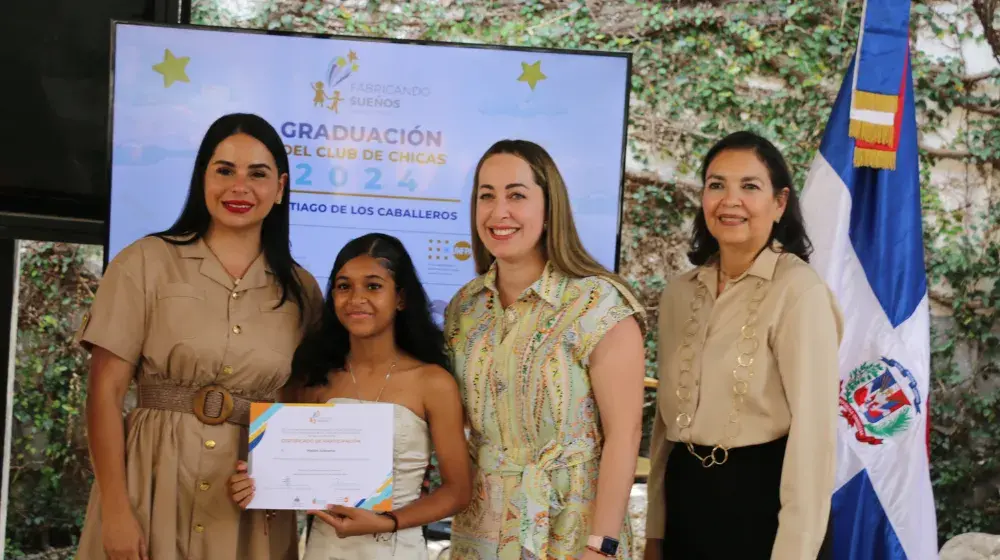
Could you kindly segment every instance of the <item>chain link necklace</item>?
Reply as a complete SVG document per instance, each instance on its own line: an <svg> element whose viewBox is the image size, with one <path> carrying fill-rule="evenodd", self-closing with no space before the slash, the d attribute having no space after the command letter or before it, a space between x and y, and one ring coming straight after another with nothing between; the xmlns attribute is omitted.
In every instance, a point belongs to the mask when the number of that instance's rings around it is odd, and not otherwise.
<svg viewBox="0 0 1000 560"><path fill-rule="evenodd" d="M376 398L373 402L379 402L383 392L387 385L392 371L396 365L396 361L393 361L390 366L387 372L382 386ZM347 364L349 372L353 381L358 400L365 401L365 399L361 396L360 389L355 377L351 363L348 360Z"/></svg>
<svg viewBox="0 0 1000 560"><path fill-rule="evenodd" d="M698 454L691 440L691 426L694 412L690 384L698 385L692 372L696 352L692 344L694 338L702 329L697 317L707 294L707 288L701 283L691 304L691 315L684 327L684 337L678 352L680 371L678 378L678 386L675 392L679 402L679 412L676 418L676 423L679 428L681 442L685 444L689 452L702 463L705 468L725 464L728 460L730 445L739 434L740 428L740 411L754 374L753 366L754 355L760 346L755 327L758 317L759 306L766 293L764 280L758 278L753 296L748 305L748 316L741 330L741 337L737 344L738 355L737 364L732 373L734 378L733 391L733 403L724 432L724 441L713 446L711 452L704 456Z"/></svg>

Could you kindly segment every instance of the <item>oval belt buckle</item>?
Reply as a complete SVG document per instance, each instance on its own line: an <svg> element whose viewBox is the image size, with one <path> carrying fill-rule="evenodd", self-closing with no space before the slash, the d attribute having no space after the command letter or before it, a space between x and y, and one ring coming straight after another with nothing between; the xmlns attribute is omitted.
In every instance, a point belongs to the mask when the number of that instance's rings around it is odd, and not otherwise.
<svg viewBox="0 0 1000 560"><path fill-rule="evenodd" d="M231 394L224 386L213 384L202 387L193 397L193 412L198 419L205 424L210 425L218 425L227 421L232 415L234 408L234 402ZM221 394L223 401L221 407L220 413L218 417L208 417L205 412L205 407L207 396L212 392Z"/></svg>

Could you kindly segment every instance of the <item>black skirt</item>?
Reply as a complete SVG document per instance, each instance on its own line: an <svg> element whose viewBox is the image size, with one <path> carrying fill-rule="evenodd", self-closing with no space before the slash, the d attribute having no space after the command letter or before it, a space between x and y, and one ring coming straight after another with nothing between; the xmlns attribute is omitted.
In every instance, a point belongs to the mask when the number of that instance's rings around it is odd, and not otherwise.
<svg viewBox="0 0 1000 560"><path fill-rule="evenodd" d="M706 468L689 452L685 444L677 443L668 458L665 483L666 525L663 544L665 558L669 560L713 560L717 559L770 560L777 531L782 467L787 441L786 437L766 444L731 449L726 464ZM832 557L831 521L824 544L818 558L824 560ZM711 452L711 447L694 446L699 455L705 456Z"/></svg>

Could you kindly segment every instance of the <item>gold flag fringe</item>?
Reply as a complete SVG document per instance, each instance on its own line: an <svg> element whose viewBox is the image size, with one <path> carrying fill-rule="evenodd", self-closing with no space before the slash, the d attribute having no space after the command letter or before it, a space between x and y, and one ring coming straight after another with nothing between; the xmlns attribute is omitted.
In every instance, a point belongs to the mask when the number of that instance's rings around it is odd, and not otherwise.
<svg viewBox="0 0 1000 560"><path fill-rule="evenodd" d="M898 102L899 100L897 95L892 95L880 94L862 91L855 91L853 99L853 109L877 111L891 113L895 113L898 108Z"/></svg>
<svg viewBox="0 0 1000 560"><path fill-rule="evenodd" d="M896 166L896 151L886 151L861 148L856 147L854 153L854 167L869 167L879 169L884 169L895 170Z"/></svg>
<svg viewBox="0 0 1000 560"><path fill-rule="evenodd" d="M855 138L871 143L890 146L894 140L895 130L892 125L884 125L872 123L865 121L851 119L849 127L849 136Z"/></svg>

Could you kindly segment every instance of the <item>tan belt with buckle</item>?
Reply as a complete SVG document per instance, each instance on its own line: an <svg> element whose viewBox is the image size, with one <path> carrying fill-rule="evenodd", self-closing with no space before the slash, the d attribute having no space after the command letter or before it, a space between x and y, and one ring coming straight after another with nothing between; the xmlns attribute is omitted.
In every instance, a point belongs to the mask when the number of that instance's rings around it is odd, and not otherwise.
<svg viewBox="0 0 1000 560"><path fill-rule="evenodd" d="M182 386L154 384L139 384L137 394L138 400L137 407L189 413L193 414L203 423L209 425L217 425L227 422L243 426L249 426L250 406L252 402L274 402L270 399L249 399L233 394L226 388L220 385L213 384L198 388Z"/></svg>

